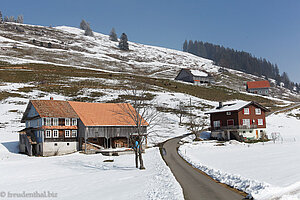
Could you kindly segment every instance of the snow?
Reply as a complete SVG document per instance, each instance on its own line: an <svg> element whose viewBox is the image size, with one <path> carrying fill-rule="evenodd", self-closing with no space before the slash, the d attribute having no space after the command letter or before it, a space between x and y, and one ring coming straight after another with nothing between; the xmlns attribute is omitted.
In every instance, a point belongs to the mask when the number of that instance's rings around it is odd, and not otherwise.
<svg viewBox="0 0 300 200"><path fill-rule="evenodd" d="M214 109L209 111L209 112L206 113L214 113L230 111L235 111L240 109L246 106L252 102L248 102L239 100L240 101L233 101L235 102L229 101L231 102L223 102L223 107Z"/></svg>
<svg viewBox="0 0 300 200"><path fill-rule="evenodd" d="M300 121L293 117L288 117L286 113L276 115L272 115L267 118L267 131L269 138L272 132L279 132L281 136L280 141L273 142L250 144L241 143L234 141L224 143L224 146L215 146L220 144L215 141L201 142L193 142L182 145L179 149L180 155L194 166L202 170L215 179L251 194L257 199L300 199L300 175L299 171L300 167L299 151L300 143L300 136L297 129L300 125Z"/></svg>
<svg viewBox="0 0 300 200"><path fill-rule="evenodd" d="M207 77L208 75L208 74L202 71L196 70L190 70L193 75L196 76Z"/></svg>
<svg viewBox="0 0 300 200"><path fill-rule="evenodd" d="M158 148L148 148L143 156L146 170L139 170L134 167L134 154L123 155L115 157L107 157L100 154L90 155L86 155L79 153L61 156L45 157L30 157L18 153L18 131L25 127L19 122L27 105L23 103L16 103L27 101L25 98L9 98L0 103L0 176L1 174L0 184L1 192L7 193L23 193L23 191L28 193L37 192L41 193L45 191L57 194L57 198L47 198L51 199L135 199L183 199L183 195L182 190L170 170L165 164L160 155ZM108 159L113 159L115 162L102 162ZM56 96L58 100L64 97Z"/></svg>

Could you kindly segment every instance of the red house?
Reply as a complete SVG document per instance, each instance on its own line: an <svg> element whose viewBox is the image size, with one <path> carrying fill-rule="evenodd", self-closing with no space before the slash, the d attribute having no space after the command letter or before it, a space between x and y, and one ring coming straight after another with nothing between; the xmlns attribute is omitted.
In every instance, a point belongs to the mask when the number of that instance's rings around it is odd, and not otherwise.
<svg viewBox="0 0 300 200"><path fill-rule="evenodd" d="M206 114L210 114L211 128L211 137L216 139L227 140L234 139L238 140L249 139L258 139L262 137L265 133L266 123L265 113L270 111L268 109L261 105L253 101L251 102L243 102L230 103L224 104L220 102L218 107L206 113Z"/></svg>
<svg viewBox="0 0 300 200"><path fill-rule="evenodd" d="M263 81L255 81L247 82L246 89L249 93L253 93L263 95L268 95L269 93L270 85L269 81L265 80Z"/></svg>

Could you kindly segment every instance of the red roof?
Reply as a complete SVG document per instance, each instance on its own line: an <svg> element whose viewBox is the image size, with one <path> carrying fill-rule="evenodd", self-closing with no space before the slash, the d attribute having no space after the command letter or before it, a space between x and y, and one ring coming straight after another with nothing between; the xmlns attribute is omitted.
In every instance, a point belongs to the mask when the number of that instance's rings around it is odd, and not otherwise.
<svg viewBox="0 0 300 200"><path fill-rule="evenodd" d="M85 126L136 126L135 121L128 115L135 115L136 113L130 103L92 103L69 101L68 102L78 115ZM143 118L141 125L147 126L148 124Z"/></svg>
<svg viewBox="0 0 300 200"><path fill-rule="evenodd" d="M248 89L259 88L270 88L270 84L269 81L265 80L266 81L257 81L247 82L247 87Z"/></svg>

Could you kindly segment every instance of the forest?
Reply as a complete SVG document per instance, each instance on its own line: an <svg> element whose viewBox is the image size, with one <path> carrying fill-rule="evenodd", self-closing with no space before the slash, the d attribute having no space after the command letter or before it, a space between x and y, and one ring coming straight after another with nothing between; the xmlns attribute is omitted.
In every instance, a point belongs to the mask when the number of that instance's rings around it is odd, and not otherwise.
<svg viewBox="0 0 300 200"><path fill-rule="evenodd" d="M241 71L258 76L263 77L266 79L272 78L272 79L276 80L276 84L284 83L284 87L299 92L300 88L299 89L300 85L291 81L290 80L286 71L280 74L278 66L263 58L258 58L254 56L249 53L243 51L239 51L210 43L196 40L195 41L189 40L190 41L185 40L183 44L183 51L188 52L197 56L213 60L216 65L227 68Z"/></svg>

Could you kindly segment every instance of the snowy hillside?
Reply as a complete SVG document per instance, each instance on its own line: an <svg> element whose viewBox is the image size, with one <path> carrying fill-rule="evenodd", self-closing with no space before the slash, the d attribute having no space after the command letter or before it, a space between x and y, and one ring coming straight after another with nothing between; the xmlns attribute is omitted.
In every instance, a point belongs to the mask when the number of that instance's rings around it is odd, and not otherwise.
<svg viewBox="0 0 300 200"><path fill-rule="evenodd" d="M85 68L91 69L104 72L137 74L149 77L160 78L174 79L181 68L189 68L197 70L201 70L211 73L215 77L217 85L224 86L239 91L245 91L245 81L261 80L262 78L258 77L234 70L229 70L225 73L218 73L219 67L214 65L212 61L185 52L164 48L129 42L130 51L121 51L118 47L118 42L110 41L108 36L100 33L94 33L94 37L85 36L83 30L72 27L62 26L53 28L33 25L26 25L11 23L0 24L0 43L1 47L0 56L0 62L15 64L36 63ZM274 87L272 93L274 97L289 99L299 99L299 96L291 94L290 92L282 88ZM21 27L22 31L17 27Z"/></svg>

